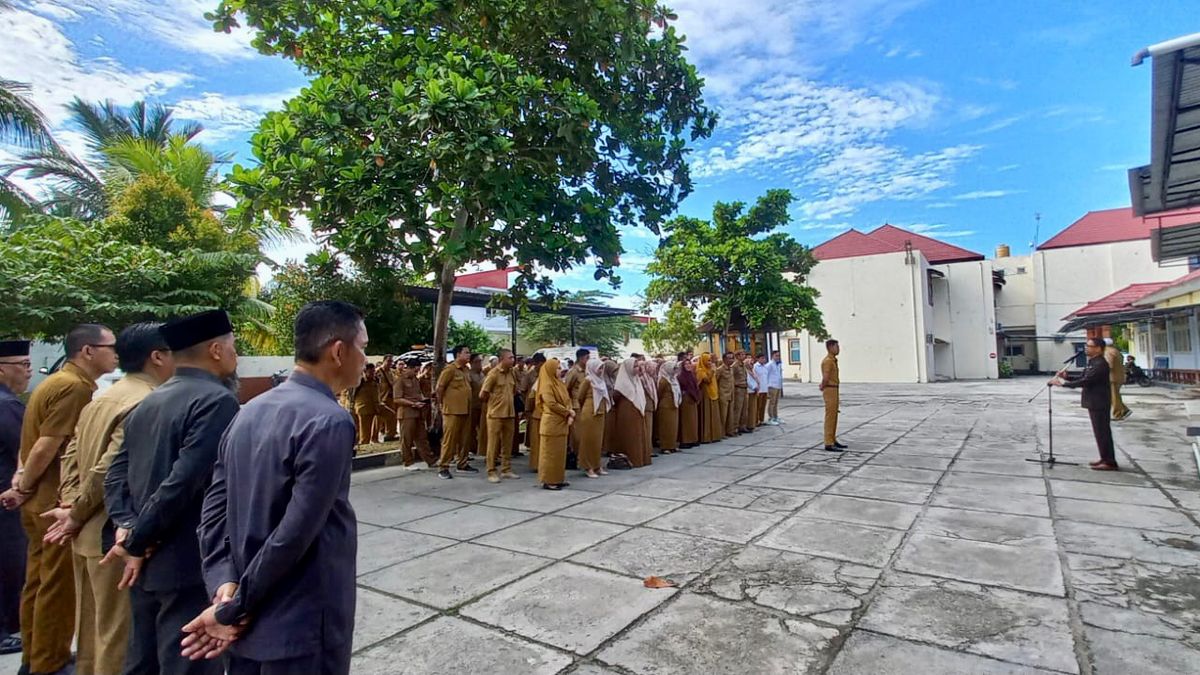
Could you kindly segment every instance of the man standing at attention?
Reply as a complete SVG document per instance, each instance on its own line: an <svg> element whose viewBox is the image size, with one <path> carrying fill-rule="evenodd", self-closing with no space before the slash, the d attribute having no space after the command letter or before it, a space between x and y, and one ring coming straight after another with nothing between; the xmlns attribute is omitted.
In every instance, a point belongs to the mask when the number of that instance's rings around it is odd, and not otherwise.
<svg viewBox="0 0 1200 675"><path fill-rule="evenodd" d="M1105 338L1104 357L1109 367L1110 375L1111 420L1122 421L1128 418L1133 413L1122 401L1120 389L1127 379L1121 352L1112 344L1112 339Z"/></svg>
<svg viewBox="0 0 1200 675"><path fill-rule="evenodd" d="M73 329L66 337L66 364L37 387L30 398L22 427L20 465L13 482L9 505L21 505L21 520L28 542L27 570L20 608L23 649L22 665L32 673L56 673L68 665L75 628L74 571L71 551L64 547L43 542L52 522L40 515L56 507L60 481L60 461L84 407L90 402L100 376L113 371L117 364L114 335L106 326L85 324Z"/></svg>
<svg viewBox="0 0 1200 675"><path fill-rule="evenodd" d="M837 340L830 339L826 341L827 355L821 363L822 379L819 388L822 393L825 408L824 421L824 450L831 452L842 452L848 447L837 441L837 425L840 401L840 380L838 358L840 351L840 346Z"/></svg>
<svg viewBox="0 0 1200 675"><path fill-rule="evenodd" d="M361 381L352 391L351 397L353 401L355 415L357 420L358 436L358 444L362 445L377 442L380 428L379 419L380 399L379 384L374 364L368 362L364 369Z"/></svg>
<svg viewBox="0 0 1200 675"><path fill-rule="evenodd" d="M395 365L393 361L393 355L385 355L383 362L378 369L380 403L377 423L383 436L383 442L392 442L397 440L397 416L399 411L393 408L391 398L396 378Z"/></svg>
<svg viewBox="0 0 1200 675"><path fill-rule="evenodd" d="M415 471L421 468L417 460L423 460L431 468L437 465L437 457L431 449L424 421L424 411L428 405L417 378L417 373L421 361L417 358L410 358L397 376L393 399L400 418L401 445L402 457L405 467ZM416 455L412 454L415 446Z"/></svg>
<svg viewBox="0 0 1200 675"><path fill-rule="evenodd" d="M783 382L781 357L779 351L772 351L771 360L767 363L768 383L768 409L769 423L779 426L778 407L779 401L782 394Z"/></svg>
<svg viewBox="0 0 1200 675"><path fill-rule="evenodd" d="M128 414L152 391L172 376L175 368L172 355L162 337L159 323L140 323L124 328L116 339L116 352L124 377L96 397L83 411L63 459L62 485L59 492L60 507L46 514L55 520L46 536L47 543L62 544L72 541L74 556L74 580L78 611L76 672L82 675L101 675L121 672L125 659L131 617L128 590L119 589L123 569L118 565L99 565L104 553L102 542L107 531L111 542L111 524L104 506L104 477L123 440L123 423Z"/></svg>
<svg viewBox="0 0 1200 675"><path fill-rule="evenodd" d="M754 365L754 372L758 380L757 400L755 410L757 414L756 419L752 421L755 426L761 426L766 423L766 417L769 400L770 374L769 372L768 361L766 354L759 354Z"/></svg>
<svg viewBox="0 0 1200 675"><path fill-rule="evenodd" d="M1118 471L1119 467L1116 458L1109 417L1111 400L1110 375L1108 363L1105 358L1105 344L1101 338L1089 338L1084 349L1089 360L1082 375L1072 376L1064 369L1048 382L1050 386L1063 386L1069 388L1081 388L1081 406L1088 411L1100 459L1088 464L1095 471Z"/></svg>
<svg viewBox="0 0 1200 675"><path fill-rule="evenodd" d="M298 313L294 328L296 367L287 381L249 402L236 416L222 440L212 482L204 496L202 520L199 526L204 578L213 603L184 627L183 655L193 658L215 658L227 648L231 651L229 675L306 674L349 674L356 599L356 518L348 498L355 429L349 415L335 403L334 391L352 384L361 372L368 336L360 310L344 302L310 302Z"/></svg>
<svg viewBox="0 0 1200 675"><path fill-rule="evenodd" d="M732 353L726 352L722 358L722 362L716 369L716 374L718 386L718 399L721 423L721 428L725 437L733 436L735 432L735 425L732 412L734 392L734 382L732 366L734 361Z"/></svg>
<svg viewBox="0 0 1200 675"><path fill-rule="evenodd" d="M515 415L514 399L516 388L516 377L513 370L514 358L511 350L501 349L499 356L499 364L491 369L481 389L480 397L482 402L486 407L487 443L486 452L486 465L489 482L497 483L504 479L518 479L521 477L512 471L511 460L514 435ZM497 473L496 463L498 453L501 464Z"/></svg>
<svg viewBox="0 0 1200 675"><path fill-rule="evenodd" d="M18 465L22 424L25 408L16 395L25 392L32 375L32 364L29 354L31 342L23 340L0 341L0 490L6 490L0 497L0 541L4 542L7 553L0 556L0 648L0 654L15 654L22 650L20 630L20 597L25 575L25 549L27 544L19 512L13 510L17 494L9 490Z"/></svg>
<svg viewBox="0 0 1200 675"><path fill-rule="evenodd" d="M123 444L111 464L105 480L105 505L117 529L115 545L109 550L102 565L125 559L125 572L120 587L131 588L132 632L126 659L126 674L217 675L224 671L218 662L191 662L180 655L181 628L211 603L201 575L201 558L197 532L204 492L210 482L220 439L239 408L236 391L237 354L231 321L225 311L215 310L168 322L160 330L176 362L176 375L148 395L126 418Z"/></svg>
<svg viewBox="0 0 1200 675"><path fill-rule="evenodd" d="M471 388L467 373L471 357L470 348L464 345L458 345L451 350L455 360L444 367L438 379L435 396L442 413L443 434L438 477L444 479L454 478L448 469L452 460L457 460L457 470L476 474L478 470L468 464L468 457L464 434L469 433Z"/></svg>
<svg viewBox="0 0 1200 675"><path fill-rule="evenodd" d="M746 430L743 422L744 412L746 410L748 385L744 361L745 353L739 350L734 354L731 369L733 375L734 393L731 414L730 426L734 429L734 433L729 435L738 435Z"/></svg>

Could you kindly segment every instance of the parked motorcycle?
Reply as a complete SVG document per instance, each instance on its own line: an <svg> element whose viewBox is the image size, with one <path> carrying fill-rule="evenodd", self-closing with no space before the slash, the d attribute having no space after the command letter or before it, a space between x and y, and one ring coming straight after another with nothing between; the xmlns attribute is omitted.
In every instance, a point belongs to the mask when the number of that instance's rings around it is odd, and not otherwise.
<svg viewBox="0 0 1200 675"><path fill-rule="evenodd" d="M1135 366L1126 369L1126 382L1129 384L1136 384L1141 387L1149 387L1154 383L1147 373L1142 368Z"/></svg>

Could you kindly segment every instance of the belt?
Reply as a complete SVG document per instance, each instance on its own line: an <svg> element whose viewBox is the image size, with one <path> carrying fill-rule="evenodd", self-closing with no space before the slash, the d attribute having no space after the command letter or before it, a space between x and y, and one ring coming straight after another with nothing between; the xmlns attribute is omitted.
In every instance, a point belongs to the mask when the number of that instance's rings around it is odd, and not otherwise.
<svg viewBox="0 0 1200 675"><path fill-rule="evenodd" d="M839 385L835 384L827 384L826 383L825 388L839 388Z"/></svg>

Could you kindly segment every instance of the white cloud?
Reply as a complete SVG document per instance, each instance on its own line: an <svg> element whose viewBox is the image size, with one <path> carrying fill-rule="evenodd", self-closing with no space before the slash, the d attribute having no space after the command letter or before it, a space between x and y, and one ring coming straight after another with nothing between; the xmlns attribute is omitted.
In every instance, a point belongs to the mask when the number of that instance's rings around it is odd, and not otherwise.
<svg viewBox="0 0 1200 675"><path fill-rule="evenodd" d="M943 223L931 224L927 224L915 223L917 224L895 225L911 232L939 239L956 238L971 236L977 233L973 230L948 230L949 225Z"/></svg>
<svg viewBox="0 0 1200 675"><path fill-rule="evenodd" d="M1000 198L1020 193L1022 191L1006 190L978 190L956 195L953 199L960 200L967 200L990 199Z"/></svg>
<svg viewBox="0 0 1200 675"><path fill-rule="evenodd" d="M184 99L171 103L176 118L201 122L206 127L199 140L208 144L231 138L254 129L267 111L282 109L284 101L297 95L300 90L297 88L285 91L244 95L226 95L206 91L198 97Z"/></svg>
<svg viewBox="0 0 1200 675"><path fill-rule="evenodd" d="M76 96L86 101L111 99L120 105L127 105L137 100L160 95L192 79L190 74L176 70L152 70L129 68L110 58L82 59L71 42L55 23L45 17L22 11L0 12L0 34L5 36L4 48L0 50L0 71L5 78L30 83L32 100L44 111L53 126L60 126L68 117L65 106Z"/></svg>
<svg viewBox="0 0 1200 675"><path fill-rule="evenodd" d="M113 25L135 27L139 35L144 35L170 47L221 60L251 58L259 54L250 44L252 34L246 29L235 30L230 34L214 32L211 22L204 19L204 13L213 10L217 3L211 0L44 0L38 3L46 11L98 13Z"/></svg>

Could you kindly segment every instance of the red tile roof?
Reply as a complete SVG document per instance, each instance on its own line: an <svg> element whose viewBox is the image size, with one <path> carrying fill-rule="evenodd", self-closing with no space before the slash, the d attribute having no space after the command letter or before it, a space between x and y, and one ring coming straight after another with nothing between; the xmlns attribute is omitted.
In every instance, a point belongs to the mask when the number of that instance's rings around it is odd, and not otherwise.
<svg viewBox="0 0 1200 675"><path fill-rule="evenodd" d="M874 255L904 251L906 242L911 242L914 249L922 252L931 264L941 264L973 260L984 260L983 255L925 236L917 234L889 224L885 224L869 233L865 233L852 229L814 248L812 252L816 260L826 260Z"/></svg>
<svg viewBox="0 0 1200 675"><path fill-rule="evenodd" d="M1200 220L1200 209L1185 209L1143 218L1135 215L1130 207L1089 212L1053 237L1039 246L1038 250L1102 244L1125 241L1148 239L1152 230L1159 227L1168 227L1194 223Z"/></svg>
<svg viewBox="0 0 1200 675"><path fill-rule="evenodd" d="M1132 309L1133 304L1148 295L1164 288L1177 282L1156 282L1148 283L1132 284L1098 300L1091 302L1062 319L1066 321L1076 317L1105 314Z"/></svg>
<svg viewBox="0 0 1200 675"><path fill-rule="evenodd" d="M886 224L868 233L873 238L880 239L903 249L906 242L910 242L915 249L920 250L931 264L943 264L955 262L985 260L984 255L891 225Z"/></svg>
<svg viewBox="0 0 1200 675"><path fill-rule="evenodd" d="M811 249L816 260L827 260L865 256L903 251L903 247L898 247L885 241L870 236L855 229L851 229Z"/></svg>
<svg viewBox="0 0 1200 675"><path fill-rule="evenodd" d="M519 271L519 267L508 267L508 268L461 274L455 277L455 286L461 288L490 288L505 289L509 288L508 277L510 272Z"/></svg>

